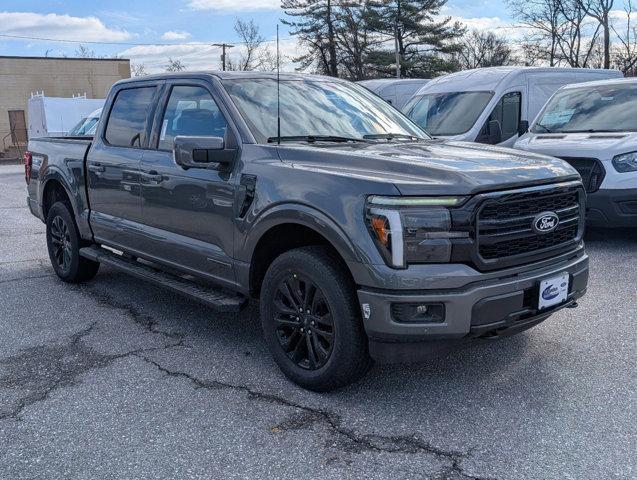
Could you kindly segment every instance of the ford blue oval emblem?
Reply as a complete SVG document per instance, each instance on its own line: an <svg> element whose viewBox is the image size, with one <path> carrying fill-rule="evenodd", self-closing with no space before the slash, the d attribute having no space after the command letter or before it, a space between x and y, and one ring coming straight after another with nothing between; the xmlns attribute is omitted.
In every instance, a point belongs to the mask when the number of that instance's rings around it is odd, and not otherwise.
<svg viewBox="0 0 637 480"><path fill-rule="evenodd" d="M532 226L533 230L537 233L548 233L556 229L559 223L559 218L557 214L553 212L543 212L536 216L533 220Z"/></svg>

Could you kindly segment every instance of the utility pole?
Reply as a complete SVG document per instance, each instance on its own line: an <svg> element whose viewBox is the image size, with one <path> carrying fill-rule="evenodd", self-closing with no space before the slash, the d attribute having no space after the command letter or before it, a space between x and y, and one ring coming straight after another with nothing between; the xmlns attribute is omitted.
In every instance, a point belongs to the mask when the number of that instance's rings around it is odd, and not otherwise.
<svg viewBox="0 0 637 480"><path fill-rule="evenodd" d="M396 78L399 79L401 78L401 74L400 55L398 41L398 18L396 17L394 26L395 46L395 51L396 73Z"/></svg>
<svg viewBox="0 0 637 480"><path fill-rule="evenodd" d="M222 49L221 62L222 60L222 70L225 71L226 69L226 49L228 48L232 48L235 46L234 45L223 43L219 44L212 44L212 46L221 47Z"/></svg>

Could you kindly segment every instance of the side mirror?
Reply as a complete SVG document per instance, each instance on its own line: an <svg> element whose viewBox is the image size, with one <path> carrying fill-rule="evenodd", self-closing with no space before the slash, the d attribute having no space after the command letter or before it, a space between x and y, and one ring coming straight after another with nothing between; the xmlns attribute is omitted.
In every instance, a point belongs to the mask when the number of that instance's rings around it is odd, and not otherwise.
<svg viewBox="0 0 637 480"><path fill-rule="evenodd" d="M192 168L200 168L222 170L228 170L233 165L235 157L236 149L227 149L223 137L176 136L173 142L173 151L175 163L181 166L185 169Z"/></svg>
<svg viewBox="0 0 637 480"><path fill-rule="evenodd" d="M488 138L489 144L494 145L498 144L502 142L502 132L500 124L498 120L491 120L488 124Z"/></svg>
<svg viewBox="0 0 637 480"><path fill-rule="evenodd" d="M521 136L528 132L529 128L529 124L528 120L522 120L519 122L518 129L518 135Z"/></svg>

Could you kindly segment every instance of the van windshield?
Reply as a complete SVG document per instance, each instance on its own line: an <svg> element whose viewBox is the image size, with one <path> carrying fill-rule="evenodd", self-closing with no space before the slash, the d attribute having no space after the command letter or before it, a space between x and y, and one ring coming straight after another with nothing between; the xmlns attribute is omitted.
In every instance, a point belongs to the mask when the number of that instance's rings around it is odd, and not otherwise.
<svg viewBox="0 0 637 480"><path fill-rule="evenodd" d="M534 133L559 133L637 131L637 83L617 84L590 87L570 88L558 92L550 99L539 118L531 130Z"/></svg>
<svg viewBox="0 0 637 480"><path fill-rule="evenodd" d="M318 80L281 80L280 88L281 137L298 137L325 138L330 137L350 138L354 140L362 140L374 138L428 138L425 132L386 102L361 86L340 81ZM224 87L243 116L255 137L261 144L277 136L277 84L274 79L224 79Z"/></svg>
<svg viewBox="0 0 637 480"><path fill-rule="evenodd" d="M449 136L463 134L470 130L486 107L493 96L492 92L451 92L426 94L412 99L404 110L411 119L433 136Z"/></svg>
<svg viewBox="0 0 637 480"><path fill-rule="evenodd" d="M99 117L88 117L84 118L70 130L67 134L69 136L87 136L92 134L91 132L97 124Z"/></svg>

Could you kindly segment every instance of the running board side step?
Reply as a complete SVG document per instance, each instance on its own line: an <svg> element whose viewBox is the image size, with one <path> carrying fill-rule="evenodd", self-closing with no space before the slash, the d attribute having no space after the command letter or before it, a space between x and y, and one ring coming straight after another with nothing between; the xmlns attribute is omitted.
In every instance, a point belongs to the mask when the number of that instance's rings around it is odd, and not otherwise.
<svg viewBox="0 0 637 480"><path fill-rule="evenodd" d="M219 312L239 312L247 305L248 301L246 297L225 292L219 289L208 288L186 279L170 273L158 270L132 259L128 259L109 250L95 246L81 248L79 252L82 257L110 266L136 277L159 285L201 302Z"/></svg>

